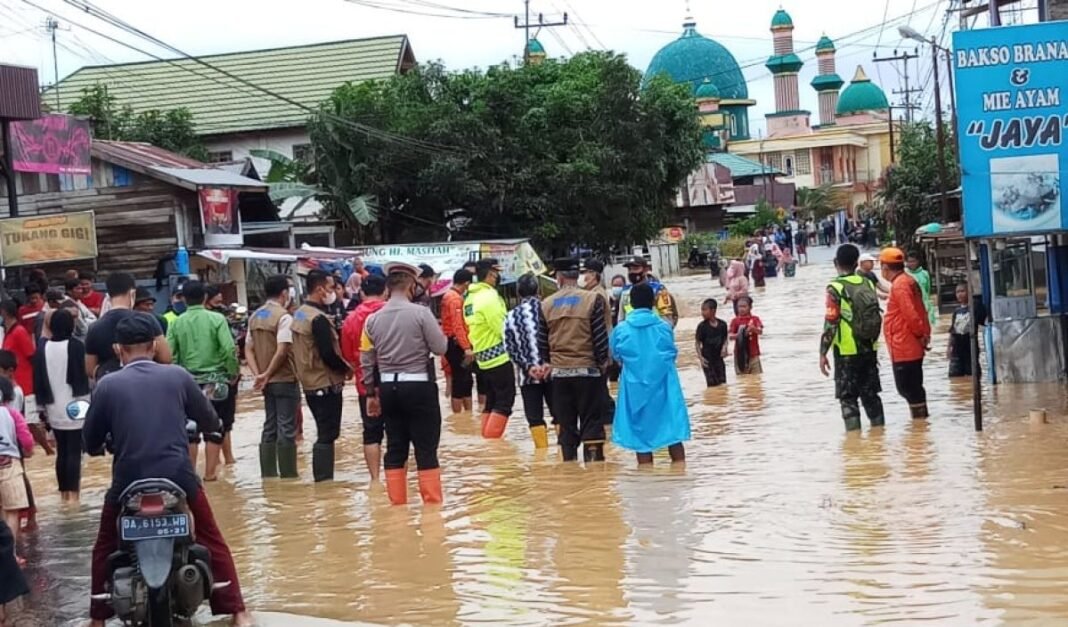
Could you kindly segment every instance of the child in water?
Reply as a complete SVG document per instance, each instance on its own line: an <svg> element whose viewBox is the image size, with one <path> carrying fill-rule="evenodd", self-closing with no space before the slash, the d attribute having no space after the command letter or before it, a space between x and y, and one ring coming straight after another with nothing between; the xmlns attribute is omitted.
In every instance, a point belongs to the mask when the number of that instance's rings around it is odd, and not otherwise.
<svg viewBox="0 0 1068 627"><path fill-rule="evenodd" d="M667 447L673 463L685 461L684 442L691 437L689 418L676 366L677 348L672 327L653 312L655 297L652 286L643 283L632 287L630 304L634 308L612 332L610 343L611 353L622 365L612 436L613 443L636 453L639 465L653 464L653 451Z"/></svg>
<svg viewBox="0 0 1068 627"><path fill-rule="evenodd" d="M729 341L736 342L742 330L749 340L741 348L743 354L736 355L736 373L740 375L749 375L762 374L762 367L760 359L760 350L759 337L763 332L763 325L761 320L752 314L752 299L748 296L738 299L738 314L732 319L729 329Z"/></svg>
<svg viewBox="0 0 1068 627"><path fill-rule="evenodd" d="M724 360L728 353L728 328L726 322L717 318L717 309L718 305L715 299L709 298L702 305L702 315L704 319L698 326L696 330L696 349L705 375L707 387L715 387L726 383L726 368Z"/></svg>
<svg viewBox="0 0 1068 627"><path fill-rule="evenodd" d="M962 283L956 287L956 295L958 306L953 314L949 332L950 336L948 347L949 377L963 377L972 375L972 344L971 313L969 305L969 292L967 284Z"/></svg>

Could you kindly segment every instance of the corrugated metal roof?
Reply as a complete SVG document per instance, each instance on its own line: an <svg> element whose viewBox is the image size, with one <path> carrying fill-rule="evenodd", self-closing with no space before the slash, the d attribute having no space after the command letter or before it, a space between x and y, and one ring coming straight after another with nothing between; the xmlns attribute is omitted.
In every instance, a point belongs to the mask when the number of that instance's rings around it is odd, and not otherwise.
<svg viewBox="0 0 1068 627"><path fill-rule="evenodd" d="M151 109L168 110L183 107L191 112L199 134L207 135L303 126L308 118L307 112L188 59L84 67L60 82L60 105L63 110L82 96L82 91L98 83L107 85L108 91L120 104L129 105L137 112ZM222 70L309 107L316 107L343 83L389 78L411 57L406 35L384 37L315 44L293 47L205 56L201 59ZM49 89L44 98L53 98Z"/></svg>
<svg viewBox="0 0 1068 627"><path fill-rule="evenodd" d="M769 165L730 153L710 153L706 159L710 162L716 163L727 168L731 173L732 178L736 178L776 174L783 174L780 170L776 169Z"/></svg>
<svg viewBox="0 0 1068 627"><path fill-rule="evenodd" d="M41 116L40 98L38 90L38 83L37 72L34 68L10 65L0 65L0 118L5 118L11 120L29 120L36 119Z"/></svg>
<svg viewBox="0 0 1068 627"><path fill-rule="evenodd" d="M262 182L225 170L207 167L203 168L186 168L154 167L149 169L162 175L172 177L186 183L191 190L200 187L231 187L252 190L266 191L269 187Z"/></svg>
<svg viewBox="0 0 1068 627"><path fill-rule="evenodd" d="M190 190L196 190L198 186L219 186L240 188L248 190L266 191L269 187L261 181L243 176L236 172L214 167L196 160L146 143L93 140L91 149L93 158L115 164Z"/></svg>

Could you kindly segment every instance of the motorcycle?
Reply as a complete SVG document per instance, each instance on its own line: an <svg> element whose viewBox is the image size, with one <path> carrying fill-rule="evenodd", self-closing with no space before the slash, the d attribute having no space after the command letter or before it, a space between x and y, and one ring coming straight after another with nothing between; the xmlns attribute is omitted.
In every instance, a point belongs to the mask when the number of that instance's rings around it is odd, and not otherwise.
<svg viewBox="0 0 1068 627"><path fill-rule="evenodd" d="M242 305L235 303L230 306L226 315L230 330L238 349L239 360L244 355L244 351L248 328L248 308Z"/></svg>
<svg viewBox="0 0 1068 627"><path fill-rule="evenodd" d="M694 269L706 267L709 262L709 251L702 251L696 246L692 246L690 250L687 265L690 269Z"/></svg>
<svg viewBox="0 0 1068 627"><path fill-rule="evenodd" d="M198 609L210 596L213 590L228 586L230 582L214 582L210 566L210 554L207 548L194 542L194 522L187 505L185 492L170 480L159 478L149 478L134 482L123 491L118 500L119 510L117 524L120 536L119 549L107 558L108 579L105 593L93 597L107 602L125 625L157 627L188 624Z"/></svg>
<svg viewBox="0 0 1068 627"><path fill-rule="evenodd" d="M714 280L718 279L721 269L721 259L718 247L713 247L709 253L709 263L711 278Z"/></svg>

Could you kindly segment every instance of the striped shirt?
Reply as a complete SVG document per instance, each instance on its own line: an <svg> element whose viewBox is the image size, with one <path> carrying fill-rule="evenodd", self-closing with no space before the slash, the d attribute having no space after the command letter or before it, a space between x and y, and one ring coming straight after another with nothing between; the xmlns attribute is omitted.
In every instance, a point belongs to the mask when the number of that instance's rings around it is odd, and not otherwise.
<svg viewBox="0 0 1068 627"><path fill-rule="evenodd" d="M547 356L542 353L539 346L539 330L543 317L540 300L535 296L526 298L507 315L505 322L505 344L510 358L517 366L521 386L538 383L528 375L529 368L548 363Z"/></svg>

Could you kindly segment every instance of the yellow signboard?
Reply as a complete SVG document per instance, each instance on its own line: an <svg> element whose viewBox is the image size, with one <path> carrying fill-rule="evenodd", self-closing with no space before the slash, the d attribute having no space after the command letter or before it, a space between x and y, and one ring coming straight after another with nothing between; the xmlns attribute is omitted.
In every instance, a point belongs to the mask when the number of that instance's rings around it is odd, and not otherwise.
<svg viewBox="0 0 1068 627"><path fill-rule="evenodd" d="M93 258L97 257L97 246L93 211L24 217L0 220L0 264L6 267L29 265Z"/></svg>

